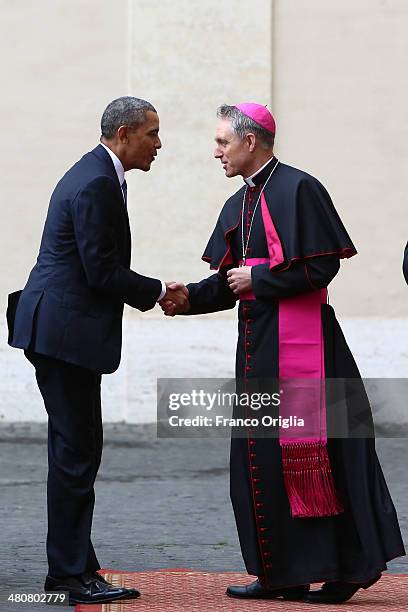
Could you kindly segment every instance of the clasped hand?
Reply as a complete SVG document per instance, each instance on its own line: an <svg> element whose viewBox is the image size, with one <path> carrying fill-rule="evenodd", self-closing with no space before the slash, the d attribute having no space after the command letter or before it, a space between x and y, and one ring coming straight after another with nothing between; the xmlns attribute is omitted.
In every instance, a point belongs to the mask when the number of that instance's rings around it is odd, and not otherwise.
<svg viewBox="0 0 408 612"><path fill-rule="evenodd" d="M165 315L173 317L178 314L186 313L190 310L189 295L189 291L183 283L171 281L166 283L167 290L165 296L159 303ZM237 296L252 289L251 266L243 266L228 270L227 275L227 280L230 288Z"/></svg>
<svg viewBox="0 0 408 612"><path fill-rule="evenodd" d="M167 291L164 297L159 303L163 311L166 316L174 316L188 311L190 307L189 300L189 293L187 288L183 283L171 281L173 282L166 282Z"/></svg>
<svg viewBox="0 0 408 612"><path fill-rule="evenodd" d="M251 266L243 266L241 267L229 269L227 273L227 278L230 289L237 295L252 290Z"/></svg>

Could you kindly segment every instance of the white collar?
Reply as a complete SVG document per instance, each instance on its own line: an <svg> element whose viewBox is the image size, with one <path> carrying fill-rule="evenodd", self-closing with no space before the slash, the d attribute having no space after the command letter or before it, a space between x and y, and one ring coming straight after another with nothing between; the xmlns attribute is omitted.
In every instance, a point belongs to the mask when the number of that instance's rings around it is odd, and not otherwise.
<svg viewBox="0 0 408 612"><path fill-rule="evenodd" d="M257 175L270 163L274 156L273 154L272 157L260 168L254 173L250 176L246 178L244 178L245 183L250 187L254 187L256 186L254 182L253 183L253 178Z"/></svg>
<svg viewBox="0 0 408 612"><path fill-rule="evenodd" d="M116 172L118 177L119 183L122 187L123 182L125 179L125 171L123 166L120 160L112 150L103 143L101 142L101 146L103 146L110 156L114 165L115 169Z"/></svg>

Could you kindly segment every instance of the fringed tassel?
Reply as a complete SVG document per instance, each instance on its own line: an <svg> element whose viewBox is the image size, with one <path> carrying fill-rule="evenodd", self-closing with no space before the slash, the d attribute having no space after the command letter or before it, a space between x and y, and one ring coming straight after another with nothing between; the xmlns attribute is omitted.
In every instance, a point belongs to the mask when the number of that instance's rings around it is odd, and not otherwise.
<svg viewBox="0 0 408 612"><path fill-rule="evenodd" d="M320 442L281 443L284 481L290 505L292 517L304 518L309 517L320 517L336 515L344 511L342 504L337 494L328 456L326 445Z"/></svg>

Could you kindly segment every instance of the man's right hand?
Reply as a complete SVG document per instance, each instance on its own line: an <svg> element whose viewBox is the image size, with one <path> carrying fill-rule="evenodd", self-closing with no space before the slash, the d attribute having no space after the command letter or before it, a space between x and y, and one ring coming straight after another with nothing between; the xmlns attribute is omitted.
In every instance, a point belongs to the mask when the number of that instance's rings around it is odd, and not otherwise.
<svg viewBox="0 0 408 612"><path fill-rule="evenodd" d="M163 299L159 303L163 311L166 316L176 316L174 315L188 312L190 305L188 298L189 294L187 287L183 283L173 282L166 282L167 291Z"/></svg>

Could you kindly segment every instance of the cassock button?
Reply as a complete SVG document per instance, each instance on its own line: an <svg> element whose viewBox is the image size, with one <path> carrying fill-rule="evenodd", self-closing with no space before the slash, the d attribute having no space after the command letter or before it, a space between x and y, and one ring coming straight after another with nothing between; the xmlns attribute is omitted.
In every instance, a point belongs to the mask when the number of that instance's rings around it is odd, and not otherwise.
<svg viewBox="0 0 408 612"><path fill-rule="evenodd" d="M261 539L261 543L263 544L267 544L268 542L268 540L266 539Z"/></svg>
<svg viewBox="0 0 408 612"><path fill-rule="evenodd" d="M257 502L256 505L257 508L263 507L264 505L263 503L259 502Z"/></svg>
<svg viewBox="0 0 408 612"><path fill-rule="evenodd" d="M249 444L252 446L253 445L255 445L255 440L249 440Z"/></svg>
<svg viewBox="0 0 408 612"><path fill-rule="evenodd" d="M265 568L269 568L268 569L273 567L272 564L265 564Z"/></svg>
<svg viewBox="0 0 408 612"><path fill-rule="evenodd" d="M266 527L260 527L260 532L262 532L262 533L268 530L267 529Z"/></svg>

